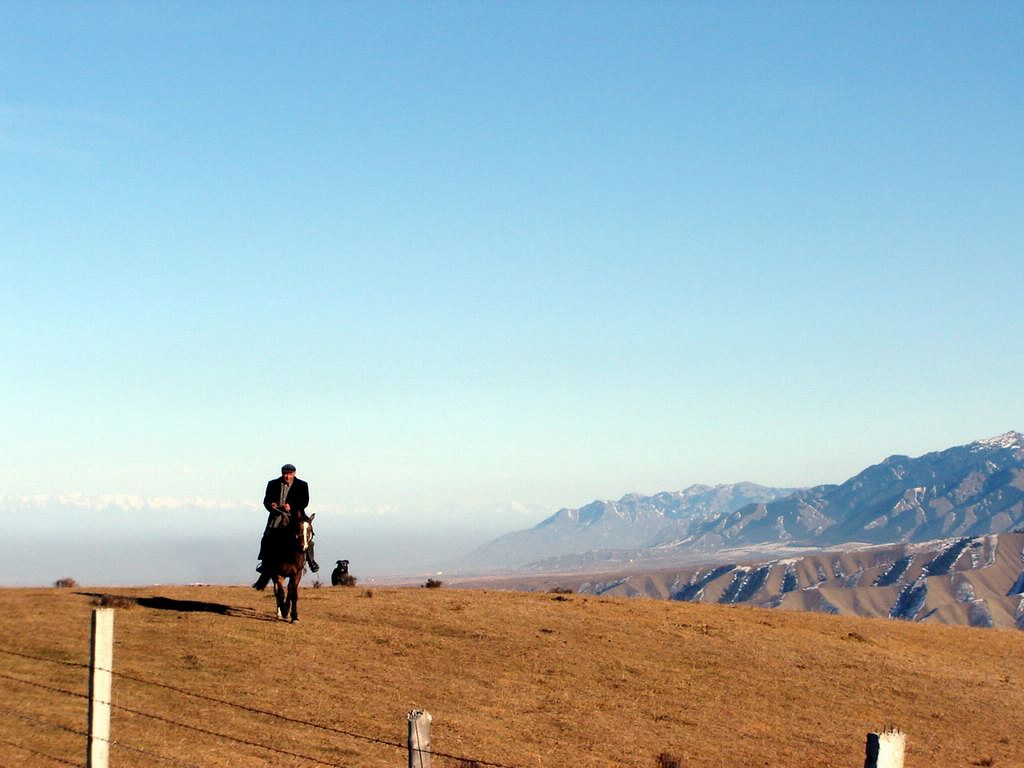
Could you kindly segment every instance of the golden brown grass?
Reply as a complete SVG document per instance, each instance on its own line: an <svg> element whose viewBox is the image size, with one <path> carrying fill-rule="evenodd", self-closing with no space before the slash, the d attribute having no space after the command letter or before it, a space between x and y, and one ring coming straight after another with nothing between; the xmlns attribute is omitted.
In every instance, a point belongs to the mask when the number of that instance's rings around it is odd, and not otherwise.
<svg viewBox="0 0 1024 768"><path fill-rule="evenodd" d="M432 740L437 751L524 768L620 765L654 767L666 759L693 766L862 766L865 733L888 723L908 732L907 766L1024 765L1020 736L1024 707L1021 633L647 600L442 589L305 589L298 626L272 621L272 598L241 587L158 587L104 591L139 598L163 597L115 613L115 669L123 674L393 742L404 740L408 710L425 707L434 717ZM89 590L0 589L0 649L42 657L46 662L0 652L0 766L55 766L43 754L84 765L84 738L62 729L85 730L86 700L10 680L16 679L85 694L89 635ZM404 765L406 755L395 747L281 721L118 677L114 683L114 704L248 741L354 768ZM114 711L112 765L167 765L127 748L141 749L200 766L305 766L318 764L180 727L120 709ZM457 766L454 760L434 758L437 766ZM228 613L200 610L220 605Z"/></svg>

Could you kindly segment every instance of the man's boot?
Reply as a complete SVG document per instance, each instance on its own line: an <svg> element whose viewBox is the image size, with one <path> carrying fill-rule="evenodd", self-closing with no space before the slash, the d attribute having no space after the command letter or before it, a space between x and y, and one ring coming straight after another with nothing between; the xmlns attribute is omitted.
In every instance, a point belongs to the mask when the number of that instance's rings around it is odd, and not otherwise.
<svg viewBox="0 0 1024 768"><path fill-rule="evenodd" d="M312 573L317 573L321 567L316 562L314 558L314 546L311 541L306 550L306 561Z"/></svg>

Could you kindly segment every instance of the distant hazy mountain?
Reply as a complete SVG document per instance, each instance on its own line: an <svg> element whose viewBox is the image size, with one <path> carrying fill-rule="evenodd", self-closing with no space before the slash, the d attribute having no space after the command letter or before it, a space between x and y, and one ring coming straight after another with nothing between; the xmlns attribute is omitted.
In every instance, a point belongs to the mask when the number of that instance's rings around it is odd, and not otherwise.
<svg viewBox="0 0 1024 768"><path fill-rule="evenodd" d="M617 502L596 501L580 509L563 509L530 530L508 534L480 548L455 564L462 572L507 570L558 571L708 561L724 550L741 550L747 555L793 552L850 543L873 544L916 542L1006 532L1024 526L1024 434L1010 433L918 457L891 456L839 485L825 485L799 490L768 488L747 483L711 487L698 484L678 493L664 493L651 497L628 495Z"/></svg>
<svg viewBox="0 0 1024 768"><path fill-rule="evenodd" d="M515 569L542 560L605 550L629 548L643 549L671 547L688 538L704 524L743 507L772 501L793 493L793 489L770 488L744 482L730 485L694 485L682 491L660 493L654 496L629 494L616 501L599 500L577 509L562 509L531 529L507 534L481 547L458 561L455 567L462 570L488 570Z"/></svg>
<svg viewBox="0 0 1024 768"><path fill-rule="evenodd" d="M824 485L796 492L787 498L773 502L751 504L701 526L690 545L708 549L786 542L798 545L829 546L846 542L882 543L923 541L955 536L968 536L1009 531L1024 523L1024 434L1009 432L1001 436L913 458L896 455L866 469L840 485Z"/></svg>

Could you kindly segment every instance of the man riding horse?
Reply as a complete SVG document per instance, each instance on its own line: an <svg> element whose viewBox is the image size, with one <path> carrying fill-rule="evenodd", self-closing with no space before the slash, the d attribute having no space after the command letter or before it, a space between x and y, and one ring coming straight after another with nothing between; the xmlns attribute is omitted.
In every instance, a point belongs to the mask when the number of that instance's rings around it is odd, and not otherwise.
<svg viewBox="0 0 1024 768"><path fill-rule="evenodd" d="M268 512L268 521L261 541L259 557L261 561L276 557L283 547L289 546L290 534L294 523L306 518L305 510L309 503L309 490L306 482L296 477L296 467L291 464L285 464L281 469L281 477L275 478L268 482L263 503ZM253 587L259 590L265 589L270 579L270 574L265 572L263 562L256 569L261 574ZM305 560L314 574L319 570L319 565L315 562L312 540L305 551Z"/></svg>

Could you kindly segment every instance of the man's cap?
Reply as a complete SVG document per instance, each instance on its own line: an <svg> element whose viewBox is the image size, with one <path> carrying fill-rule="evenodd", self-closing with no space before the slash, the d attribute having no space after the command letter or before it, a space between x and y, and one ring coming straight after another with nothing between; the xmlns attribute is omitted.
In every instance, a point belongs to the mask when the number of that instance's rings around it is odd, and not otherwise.
<svg viewBox="0 0 1024 768"><path fill-rule="evenodd" d="M282 474L289 473L293 473L297 471L295 466L291 464L285 464L281 469Z"/></svg>

